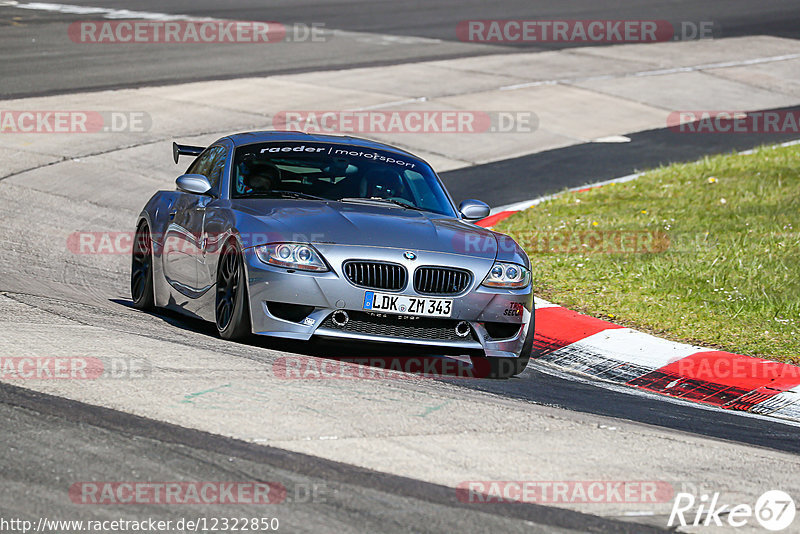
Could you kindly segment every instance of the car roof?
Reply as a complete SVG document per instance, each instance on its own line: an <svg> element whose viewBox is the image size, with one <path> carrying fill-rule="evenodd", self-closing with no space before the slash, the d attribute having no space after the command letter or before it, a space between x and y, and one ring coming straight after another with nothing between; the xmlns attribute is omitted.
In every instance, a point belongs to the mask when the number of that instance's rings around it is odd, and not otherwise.
<svg viewBox="0 0 800 534"><path fill-rule="evenodd" d="M342 135L312 134L294 131L255 131L235 134L225 137L233 142L235 146L239 146L256 143L275 142L310 142L344 144L350 146L369 149L389 151L419 159L422 159L404 150L382 143L361 138Z"/></svg>

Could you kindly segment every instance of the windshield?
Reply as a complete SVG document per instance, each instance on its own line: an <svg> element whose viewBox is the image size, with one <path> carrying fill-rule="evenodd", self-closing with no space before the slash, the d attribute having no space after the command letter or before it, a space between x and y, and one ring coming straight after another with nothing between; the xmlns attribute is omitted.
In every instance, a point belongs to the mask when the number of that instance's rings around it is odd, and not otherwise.
<svg viewBox="0 0 800 534"><path fill-rule="evenodd" d="M286 198L376 202L428 211L449 216L455 216L452 206L432 169L426 164L412 157L388 152L344 145L294 142L290 143L264 143L241 146L236 149L232 171L231 198Z"/></svg>

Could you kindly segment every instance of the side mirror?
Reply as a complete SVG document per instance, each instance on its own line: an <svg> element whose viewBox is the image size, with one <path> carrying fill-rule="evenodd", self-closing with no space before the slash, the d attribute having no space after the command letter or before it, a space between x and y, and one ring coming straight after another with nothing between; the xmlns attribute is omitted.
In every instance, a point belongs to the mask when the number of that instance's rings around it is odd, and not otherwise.
<svg viewBox="0 0 800 534"><path fill-rule="evenodd" d="M471 200L464 200L459 206L459 211L465 220L478 220L486 218L490 215L490 207L482 201L470 199Z"/></svg>
<svg viewBox="0 0 800 534"><path fill-rule="evenodd" d="M211 190L211 184L205 176L198 174L185 174L177 178L176 183L177 189L184 192L205 195Z"/></svg>

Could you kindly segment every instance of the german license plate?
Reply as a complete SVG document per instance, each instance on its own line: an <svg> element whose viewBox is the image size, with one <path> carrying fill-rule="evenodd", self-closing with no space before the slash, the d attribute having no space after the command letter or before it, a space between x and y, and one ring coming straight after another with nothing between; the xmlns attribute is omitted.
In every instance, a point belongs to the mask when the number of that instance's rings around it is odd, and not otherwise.
<svg viewBox="0 0 800 534"><path fill-rule="evenodd" d="M414 297L390 294L385 294L368 291L365 294L363 309L376 312L407 315L438 317L450 317L452 312L452 300L430 298Z"/></svg>

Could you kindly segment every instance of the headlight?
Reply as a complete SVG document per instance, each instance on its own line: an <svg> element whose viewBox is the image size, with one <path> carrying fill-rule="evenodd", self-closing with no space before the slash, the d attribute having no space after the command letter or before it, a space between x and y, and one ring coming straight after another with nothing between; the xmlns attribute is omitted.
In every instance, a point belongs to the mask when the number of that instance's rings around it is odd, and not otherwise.
<svg viewBox="0 0 800 534"><path fill-rule="evenodd" d="M528 287L531 278L529 270L517 264L496 262L484 280L482 285L494 288L516 289Z"/></svg>
<svg viewBox="0 0 800 534"><path fill-rule="evenodd" d="M294 243L274 243L255 247L256 254L261 261L267 264L292 269L320 272L328 271L328 266L317 251L311 245Z"/></svg>

